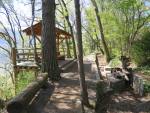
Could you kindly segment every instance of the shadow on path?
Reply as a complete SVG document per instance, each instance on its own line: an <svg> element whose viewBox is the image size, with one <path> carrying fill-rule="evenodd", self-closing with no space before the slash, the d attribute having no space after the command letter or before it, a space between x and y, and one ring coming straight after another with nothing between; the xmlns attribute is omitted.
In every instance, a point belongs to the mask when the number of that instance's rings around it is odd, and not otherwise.
<svg viewBox="0 0 150 113"><path fill-rule="evenodd" d="M55 86L49 83L47 84L47 88L45 88L41 89L37 95L36 96L34 100L30 106L29 107L29 113L41 113L43 110L45 106L49 100L49 97L50 99L52 94L53 94L55 87Z"/></svg>
<svg viewBox="0 0 150 113"><path fill-rule="evenodd" d="M123 92L116 94L112 97L112 101L110 106L109 113L150 113L150 101L149 101L146 99L139 98L135 97L135 96L132 92L128 91L123 91Z"/></svg>

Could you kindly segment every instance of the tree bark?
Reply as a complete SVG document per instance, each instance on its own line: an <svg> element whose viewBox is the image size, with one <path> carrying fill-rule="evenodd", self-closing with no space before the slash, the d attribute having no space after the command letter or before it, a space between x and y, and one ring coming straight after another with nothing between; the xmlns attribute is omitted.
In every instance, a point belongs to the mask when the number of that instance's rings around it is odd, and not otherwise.
<svg viewBox="0 0 150 113"><path fill-rule="evenodd" d="M35 0L31 0L32 16L31 27L31 32L34 43L33 47L34 45L34 59L35 63L39 62L37 61L38 57L37 59L38 55L37 57L37 52L36 48L37 50L36 45L36 37L34 32L33 25L35 18Z"/></svg>
<svg viewBox="0 0 150 113"><path fill-rule="evenodd" d="M98 25L101 35L102 42L104 49L104 50L107 60L108 63L110 60L110 55L106 42L105 37L103 32L103 28L101 20L98 9L97 5L95 0L91 0L92 3L95 9L95 12Z"/></svg>
<svg viewBox="0 0 150 113"><path fill-rule="evenodd" d="M71 58L70 47L69 43L69 39L66 39L65 41L67 49L67 58ZM64 21L64 29L66 32L66 27L65 20Z"/></svg>
<svg viewBox="0 0 150 113"><path fill-rule="evenodd" d="M80 80L81 94L81 100L85 106L86 105L89 106L88 96L87 87L85 80L84 66L83 63L83 52L82 39L81 24L81 20L80 5L80 0L74 0L75 6L76 22L76 31L77 29L76 33L77 31L76 36L77 41L78 57L78 68L80 76Z"/></svg>
<svg viewBox="0 0 150 113"><path fill-rule="evenodd" d="M63 5L65 9L65 12L68 14L64 15L64 16L66 20L70 30L72 37L73 48L74 58L77 58L76 50L76 46L75 41L73 30L71 23L69 19L69 13L66 5L64 1L65 0L61 0Z"/></svg>
<svg viewBox="0 0 150 113"><path fill-rule="evenodd" d="M55 22L55 0L42 0L42 20L43 18L42 23L42 72L47 72L50 80L55 81L55 80L59 80L61 78L60 75L60 70L58 66L58 63L56 59L57 55L56 54L56 39Z"/></svg>

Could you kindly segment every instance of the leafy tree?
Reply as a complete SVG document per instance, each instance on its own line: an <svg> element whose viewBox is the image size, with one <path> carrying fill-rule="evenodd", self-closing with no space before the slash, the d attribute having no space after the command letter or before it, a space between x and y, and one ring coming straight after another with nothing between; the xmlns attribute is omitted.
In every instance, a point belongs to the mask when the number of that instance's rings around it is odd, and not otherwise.
<svg viewBox="0 0 150 113"><path fill-rule="evenodd" d="M93 12L94 11L92 7L87 7L89 8L85 8L85 15L86 15L84 23L82 23L83 30L85 31L83 35L85 38L82 40L84 40L83 43L85 46L84 45L84 50L87 49L87 51L84 51L88 54L95 51L101 51L101 49L103 54L103 51L100 45L102 44L100 43L101 41L98 35L99 33L99 32L96 22L95 23L96 19L95 16Z"/></svg>
<svg viewBox="0 0 150 113"><path fill-rule="evenodd" d="M74 36L73 27L72 27L69 15L69 12L66 4L64 0L59 0L60 5L63 7L64 11L62 13L68 25L70 32L72 36L73 52L74 56L74 58L77 58L76 49L75 39Z"/></svg>
<svg viewBox="0 0 150 113"><path fill-rule="evenodd" d="M122 31L124 38L124 49L126 53L125 54L130 56L130 52L132 45L136 39L141 29L145 27L144 26L148 23L150 16L149 12L145 5L143 4L145 3L139 0L121 0L119 1L115 1L114 4L115 5L114 8L115 9L114 12L115 16L118 16L120 18L118 22L123 25Z"/></svg>
<svg viewBox="0 0 150 113"><path fill-rule="evenodd" d="M87 87L85 80L84 66L83 63L83 51L82 40L82 36L81 23L81 19L80 4L80 0L74 0L75 6L76 22L76 28L77 32L76 37L77 41L78 57L78 65L80 77L81 94L81 102L85 105L89 106L88 96Z"/></svg>
<svg viewBox="0 0 150 113"><path fill-rule="evenodd" d="M110 60L110 55L107 44L105 38L103 31L104 31L103 28L103 26L101 21L101 17L100 17L98 8L97 4L95 0L91 0L92 3L94 7L97 21L98 26L101 34L101 38L104 50L108 63Z"/></svg>
<svg viewBox="0 0 150 113"><path fill-rule="evenodd" d="M132 57L137 64L141 66L142 65L149 65L150 63L150 32L148 31L149 32L145 32L141 38L141 39L136 40L133 44L132 49Z"/></svg>

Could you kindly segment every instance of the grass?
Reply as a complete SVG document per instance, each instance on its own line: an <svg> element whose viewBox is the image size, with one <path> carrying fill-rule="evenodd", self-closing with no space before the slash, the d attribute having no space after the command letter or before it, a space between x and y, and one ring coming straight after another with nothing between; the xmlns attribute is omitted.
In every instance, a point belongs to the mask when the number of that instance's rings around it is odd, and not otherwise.
<svg viewBox="0 0 150 113"><path fill-rule="evenodd" d="M0 98L4 100L6 100L14 96L15 95L14 90L14 86L9 75L4 75L6 76L0 76Z"/></svg>
<svg viewBox="0 0 150 113"><path fill-rule="evenodd" d="M28 72L23 71L23 73L22 71L19 75L18 73L17 86L16 91L18 95L24 88L26 88L26 86L34 80L35 80L35 78L34 73L30 71Z"/></svg>
<svg viewBox="0 0 150 113"><path fill-rule="evenodd" d="M15 85L12 83L11 79L12 78L8 75L4 76L0 76L0 98L4 100L8 100L15 96ZM18 75L16 91L17 92L16 94L18 94L30 83L34 80L35 80L35 78L34 73L30 71L28 72L23 71L22 73L21 71Z"/></svg>
<svg viewBox="0 0 150 113"><path fill-rule="evenodd" d="M136 72L140 72L145 75L148 76L150 76L150 66L144 66L142 67L138 67L133 70Z"/></svg>
<svg viewBox="0 0 150 113"><path fill-rule="evenodd" d="M146 81L144 84L144 93L146 94L150 93L150 81Z"/></svg>

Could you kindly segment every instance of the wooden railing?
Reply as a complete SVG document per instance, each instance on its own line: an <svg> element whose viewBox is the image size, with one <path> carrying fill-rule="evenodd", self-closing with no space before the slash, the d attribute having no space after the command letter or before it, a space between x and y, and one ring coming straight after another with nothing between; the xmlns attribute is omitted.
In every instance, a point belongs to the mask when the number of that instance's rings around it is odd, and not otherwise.
<svg viewBox="0 0 150 113"><path fill-rule="evenodd" d="M20 49L12 48L12 58L14 61L12 62L18 62L33 61L39 61L37 60L40 59L41 59L41 48L36 48L36 52L35 54L34 48L22 48ZM39 58L37 59L36 60L35 58L36 55L36 58Z"/></svg>
<svg viewBox="0 0 150 113"><path fill-rule="evenodd" d="M46 73L44 73L40 74L37 78L37 80L36 80L27 86L28 87L24 90L18 95L8 102L7 107L7 109L8 113L27 113L28 107L30 103L31 105L31 103L33 100L38 91L46 84L48 76Z"/></svg>
<svg viewBox="0 0 150 113"><path fill-rule="evenodd" d="M41 63L42 54L41 49L42 48L36 48L36 52L35 54L34 48L25 48L17 49L19 48L15 49L17 48L12 48L12 59L13 65L16 65L17 63L31 61L32 62ZM63 53L60 51L58 52L57 53L57 59L59 59L64 60L65 58L65 56L60 54L60 52Z"/></svg>

